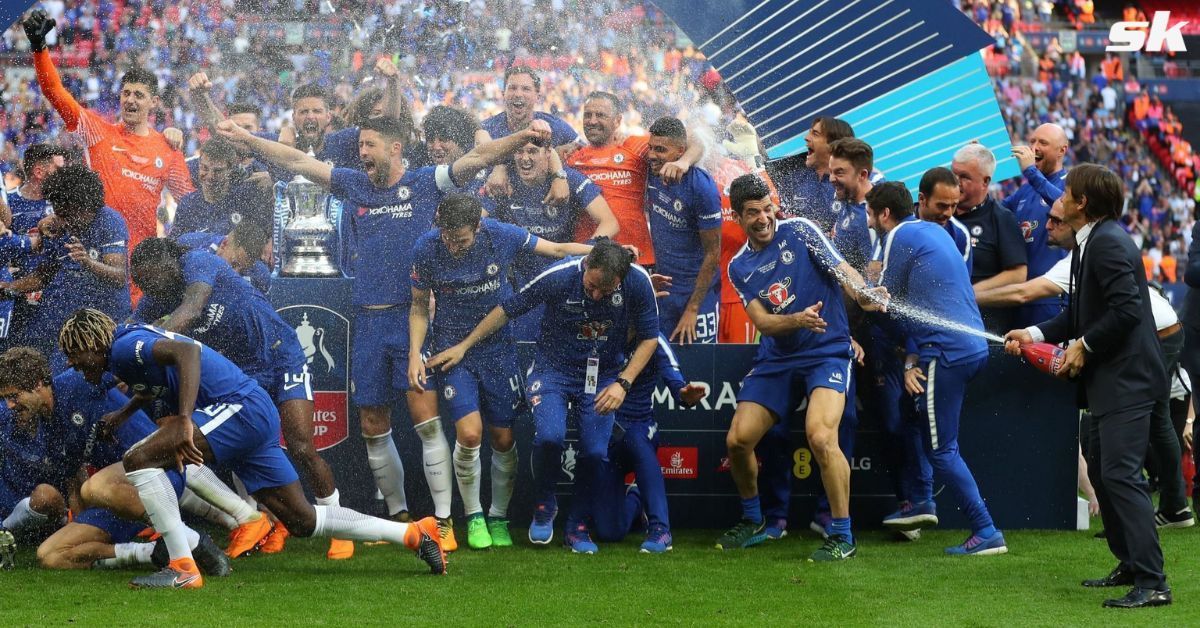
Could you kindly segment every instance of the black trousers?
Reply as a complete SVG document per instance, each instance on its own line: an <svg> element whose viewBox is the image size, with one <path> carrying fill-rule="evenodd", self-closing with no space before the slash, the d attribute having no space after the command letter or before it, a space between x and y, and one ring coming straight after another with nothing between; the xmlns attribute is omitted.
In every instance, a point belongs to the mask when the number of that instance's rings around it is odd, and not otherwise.
<svg viewBox="0 0 1200 628"><path fill-rule="evenodd" d="M1142 471L1149 438L1152 404L1148 404L1103 415L1093 415L1085 419L1081 436L1090 480L1097 495L1109 547L1114 556L1134 574L1136 587L1160 589L1166 586L1166 578L1163 572L1163 556L1158 538L1154 509Z"/></svg>

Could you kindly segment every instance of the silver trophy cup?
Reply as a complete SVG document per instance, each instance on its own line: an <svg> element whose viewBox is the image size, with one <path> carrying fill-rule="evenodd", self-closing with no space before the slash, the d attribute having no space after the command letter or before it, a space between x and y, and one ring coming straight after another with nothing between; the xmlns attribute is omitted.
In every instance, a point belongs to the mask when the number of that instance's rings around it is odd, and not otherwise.
<svg viewBox="0 0 1200 628"><path fill-rule="evenodd" d="M282 208L289 218L282 230L283 252L280 274L284 276L303 277L338 277L342 276L332 252L336 231L327 214L331 199L326 190L321 186L297 175L286 187L282 195Z"/></svg>

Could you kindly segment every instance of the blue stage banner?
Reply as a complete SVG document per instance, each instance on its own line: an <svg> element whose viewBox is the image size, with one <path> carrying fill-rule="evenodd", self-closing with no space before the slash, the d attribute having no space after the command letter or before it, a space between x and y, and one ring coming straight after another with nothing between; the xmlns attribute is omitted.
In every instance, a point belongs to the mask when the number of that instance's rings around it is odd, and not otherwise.
<svg viewBox="0 0 1200 628"><path fill-rule="evenodd" d="M972 383L964 404L960 447L1000 528L1044 528L1073 529L1075 523L1076 441L1077 419L1071 387L995 350L985 371ZM740 513L726 455L725 434L732 419L741 380L752 365L756 345L690 345L676 348L685 378L706 384L711 393L696 409L677 408L663 386L655 392L654 401L660 441L659 458L668 491L672 522L675 527L719 528L732 524ZM278 278L270 295L281 315L296 329L313 373L318 410L313 439L333 470L345 505L369 512L383 513L367 462L357 412L348 393L352 374L347 371L354 313L348 297L352 280ZM883 452L892 445L877 418L861 410L856 449L851 461L851 508L858 527L877 528L883 516L897 508ZM819 470L805 439L802 405L789 420L791 442L778 452L792 487L790 515L794 527L805 527L815 505L820 485ZM411 511L419 515L433 511L422 469L421 446L402 402L393 411L393 434L406 468L406 490ZM530 444L533 437L532 419L526 411L515 422L521 465L510 511L517 526L527 524L532 509ZM572 418L562 459L559 490L564 508L570 497L578 447ZM966 522L947 493L937 495L944 527L966 527ZM518 355L523 370L532 363L535 349L531 343L519 343ZM444 421L446 439L453 440L454 424ZM490 468L488 446L481 453L483 469ZM481 485L485 505L489 501L490 481ZM456 498L454 511L461 516L461 506Z"/></svg>
<svg viewBox="0 0 1200 628"><path fill-rule="evenodd" d="M993 39L949 3L918 0L736 0L710 5L710 10L698 10L697 3L687 0L656 0L655 4L662 8L699 46L736 97L774 158L774 147L802 140L812 119L819 115L840 115L993 44Z"/></svg>
<svg viewBox="0 0 1200 628"><path fill-rule="evenodd" d="M20 18L23 12L32 6L32 3L27 0L0 0L0 23L6 30L14 22Z"/></svg>

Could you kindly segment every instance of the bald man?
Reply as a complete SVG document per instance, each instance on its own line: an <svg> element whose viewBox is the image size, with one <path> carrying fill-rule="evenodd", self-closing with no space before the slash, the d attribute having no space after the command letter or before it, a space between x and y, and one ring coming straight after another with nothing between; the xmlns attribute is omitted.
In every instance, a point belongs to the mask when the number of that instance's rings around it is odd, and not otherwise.
<svg viewBox="0 0 1200 628"><path fill-rule="evenodd" d="M1013 156L1019 163L1025 182L1015 193L1003 201L1003 205L1014 213L1024 237L1028 263L1027 276L1031 278L1042 276L1066 255L1063 250L1050 247L1047 238L1046 223L1050 208L1063 193L1066 173L1063 166L1069 140L1061 126L1054 124L1043 124L1035 129L1030 138L1030 145L1017 145L1012 150ZM1058 315L1064 303L1059 296L1035 300L1020 307L1016 313L1015 323L1019 326L1033 325Z"/></svg>

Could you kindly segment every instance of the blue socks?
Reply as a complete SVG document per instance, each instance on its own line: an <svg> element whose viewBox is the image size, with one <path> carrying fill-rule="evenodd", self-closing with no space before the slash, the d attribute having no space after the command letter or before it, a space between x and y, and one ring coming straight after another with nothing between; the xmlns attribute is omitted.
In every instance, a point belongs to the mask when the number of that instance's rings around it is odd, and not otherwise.
<svg viewBox="0 0 1200 628"><path fill-rule="evenodd" d="M743 519L761 523L763 519L759 498L757 495L750 498L745 498L741 500L743 513Z"/></svg>
<svg viewBox="0 0 1200 628"><path fill-rule="evenodd" d="M995 535L999 531L992 525L988 525L988 526L976 532L975 531L975 535L983 539L989 539Z"/></svg>
<svg viewBox="0 0 1200 628"><path fill-rule="evenodd" d="M849 543L853 544L854 542L851 530L851 519L848 517L844 518L833 518L828 529L829 536L835 536L839 535L845 537Z"/></svg>

